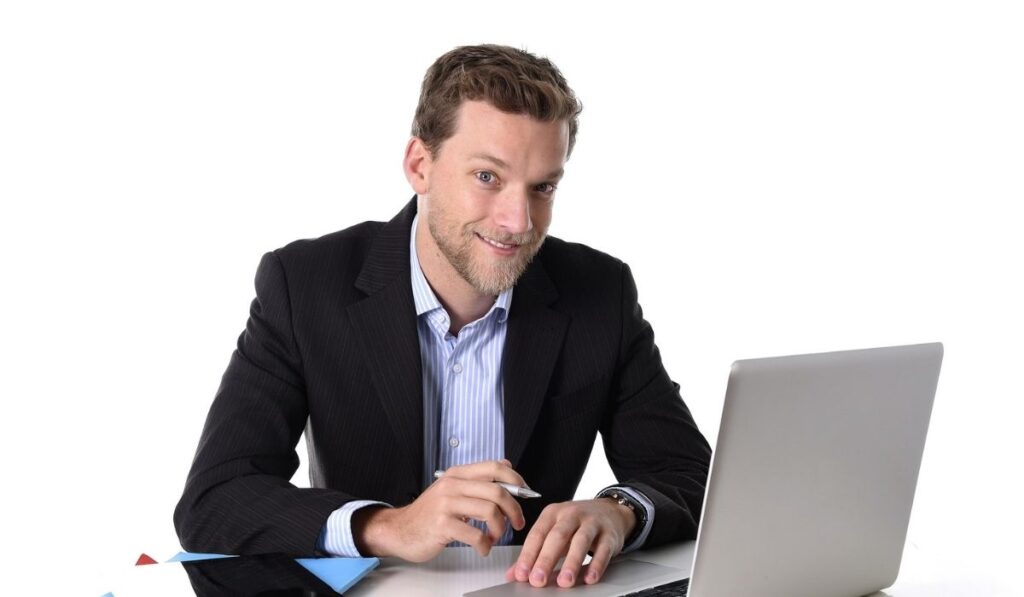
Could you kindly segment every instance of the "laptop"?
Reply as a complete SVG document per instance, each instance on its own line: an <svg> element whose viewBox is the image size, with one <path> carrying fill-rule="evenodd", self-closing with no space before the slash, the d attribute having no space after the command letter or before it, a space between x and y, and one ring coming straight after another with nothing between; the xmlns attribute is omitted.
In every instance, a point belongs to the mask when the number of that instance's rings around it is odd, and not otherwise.
<svg viewBox="0 0 1024 597"><path fill-rule="evenodd" d="M869 594L894 584L898 574L943 353L941 343L738 361L732 367L696 545L688 597L853 597Z"/></svg>
<svg viewBox="0 0 1024 597"><path fill-rule="evenodd" d="M689 579L683 570L646 560L642 549L615 561L600 584L586 587L588 595L675 595L693 597L855 597L869 594L894 584L898 574L943 353L940 343L736 361L732 366ZM513 583L469 594L482 597L524 592Z"/></svg>

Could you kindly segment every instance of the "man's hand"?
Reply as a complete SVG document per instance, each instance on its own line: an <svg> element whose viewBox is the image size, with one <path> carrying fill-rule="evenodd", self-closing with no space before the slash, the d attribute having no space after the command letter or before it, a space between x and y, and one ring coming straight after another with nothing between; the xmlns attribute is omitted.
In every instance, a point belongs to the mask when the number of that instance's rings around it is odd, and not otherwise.
<svg viewBox="0 0 1024 597"><path fill-rule="evenodd" d="M503 535L507 519L517 531L526 525L520 504L495 481L521 486L526 485L521 476L512 469L509 460L482 462L450 468L412 503L397 509L367 507L356 512L352 520L352 532L360 553L377 556L396 556L409 561L420 562L432 559L452 541L459 541L472 547L483 556L488 555L492 547ZM469 518L486 522L487 533L468 523Z"/></svg>
<svg viewBox="0 0 1024 597"><path fill-rule="evenodd" d="M591 562L587 565L583 580L588 585L599 581L612 557L622 551L624 541L636 526L636 517L630 509L610 499L600 498L595 500L565 502L551 505L545 508L527 536L517 562L505 572L507 580L525 582L537 587L546 586L552 577L552 571L559 558L565 557L557 578L558 587L570 587L576 585L581 577L582 564L588 552L592 553Z"/></svg>

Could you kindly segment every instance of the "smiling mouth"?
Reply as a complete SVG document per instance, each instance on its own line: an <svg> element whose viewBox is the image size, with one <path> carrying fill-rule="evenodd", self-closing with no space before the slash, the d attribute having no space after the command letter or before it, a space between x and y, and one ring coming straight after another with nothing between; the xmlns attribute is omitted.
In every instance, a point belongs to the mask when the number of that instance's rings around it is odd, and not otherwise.
<svg viewBox="0 0 1024 597"><path fill-rule="evenodd" d="M476 233L476 236L485 242L497 248L507 250L516 248L520 245L512 244L505 244L481 235L482 234Z"/></svg>

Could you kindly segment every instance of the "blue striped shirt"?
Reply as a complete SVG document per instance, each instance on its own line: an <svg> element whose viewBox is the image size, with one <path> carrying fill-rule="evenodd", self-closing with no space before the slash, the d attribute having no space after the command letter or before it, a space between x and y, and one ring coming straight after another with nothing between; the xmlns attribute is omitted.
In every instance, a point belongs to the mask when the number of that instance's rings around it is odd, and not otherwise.
<svg viewBox="0 0 1024 597"><path fill-rule="evenodd" d="M423 487L427 487L434 480L433 471L486 460L501 460L504 456L502 360L512 289L500 293L492 306L485 315L463 327L455 337L450 332L450 317L430 287L420 267L415 245L416 217L413 224L410 246L411 274L421 358L424 407L424 440ZM512 528L507 524L499 545L508 545L512 536ZM473 520L474 525L482 529L486 526Z"/></svg>
<svg viewBox="0 0 1024 597"><path fill-rule="evenodd" d="M513 289L502 292L485 315L463 327L456 337L450 333L450 317L430 287L420 267L415 243L418 215L413 221L410 239L410 265L422 369L424 438L423 489L434 481L434 471L485 460L504 459L504 438L502 358ZM351 515L360 508L371 505L389 505L382 502L370 500L356 500L346 504L331 514L321 536L320 549L337 556L359 557L351 530ZM636 540L626 548L630 550L642 545L653 521L653 504L641 493L630 488L619 488L643 503L648 515L647 526ZM507 545L512 539L512 528L507 523L498 545ZM471 521L478 528L485 528L483 522Z"/></svg>

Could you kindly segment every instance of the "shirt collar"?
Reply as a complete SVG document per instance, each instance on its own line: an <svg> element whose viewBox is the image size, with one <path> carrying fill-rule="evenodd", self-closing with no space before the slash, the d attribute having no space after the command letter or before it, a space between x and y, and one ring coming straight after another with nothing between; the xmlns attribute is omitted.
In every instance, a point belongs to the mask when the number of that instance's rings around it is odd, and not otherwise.
<svg viewBox="0 0 1024 597"><path fill-rule="evenodd" d="M422 271L418 258L415 239L418 219L418 213L413 219L410 237L410 266L412 286L417 317L439 310L444 311L443 307L428 283ZM504 323L507 319L512 297L513 287L500 293L489 311L480 319L484 319L496 313L498 323Z"/></svg>

